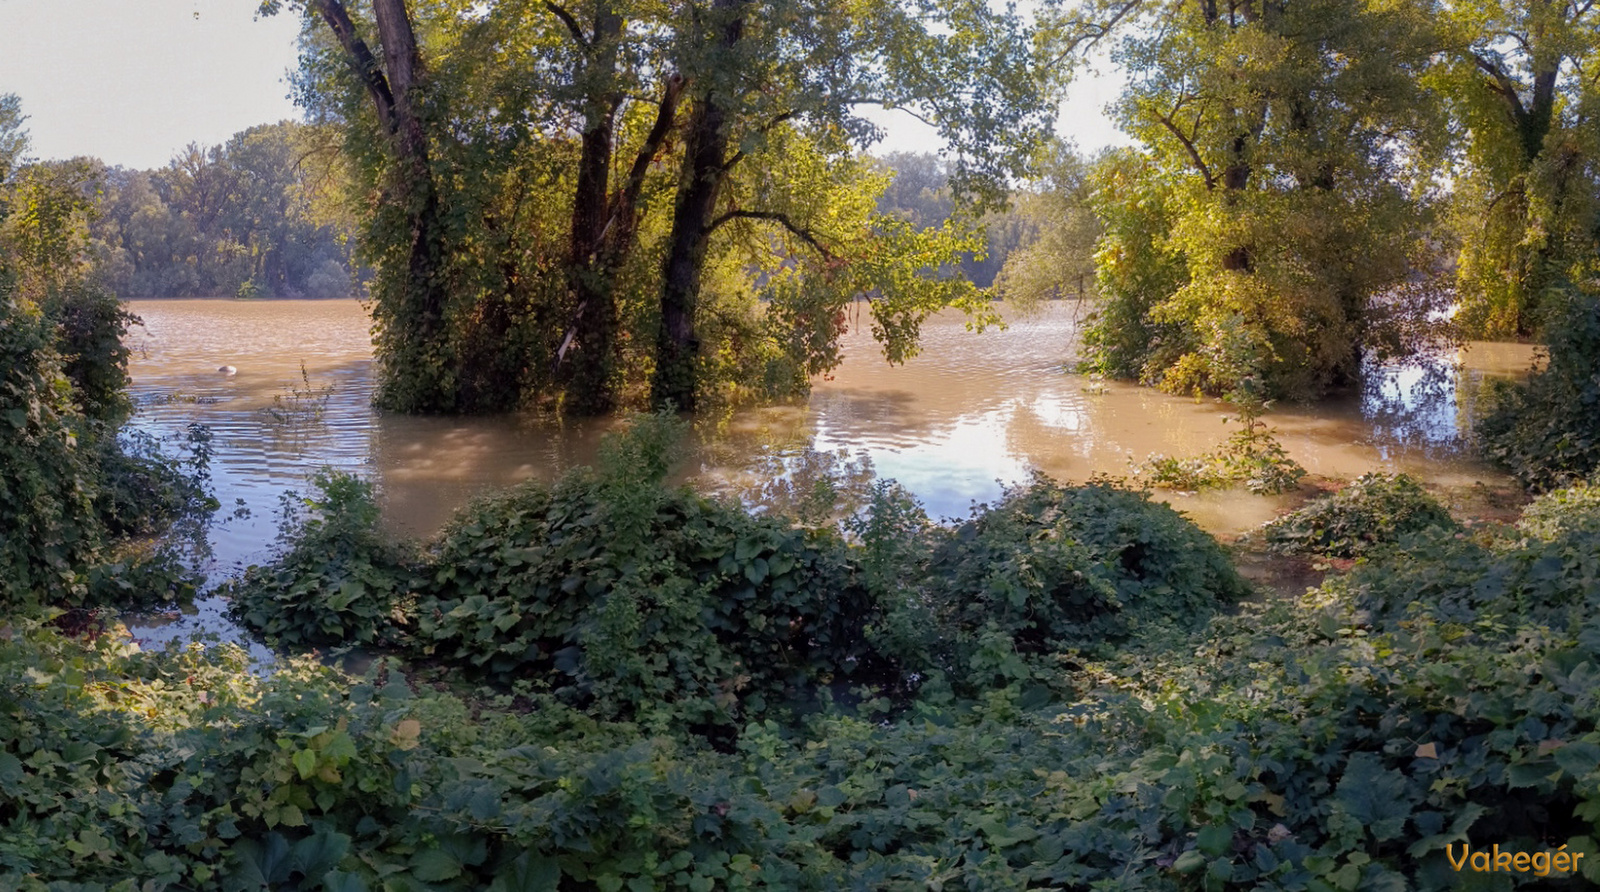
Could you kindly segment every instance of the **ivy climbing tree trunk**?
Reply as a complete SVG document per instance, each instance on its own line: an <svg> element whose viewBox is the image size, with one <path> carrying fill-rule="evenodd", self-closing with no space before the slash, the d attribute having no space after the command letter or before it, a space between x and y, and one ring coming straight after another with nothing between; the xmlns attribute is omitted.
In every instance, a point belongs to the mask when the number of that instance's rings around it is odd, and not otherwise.
<svg viewBox="0 0 1600 892"><path fill-rule="evenodd" d="M383 199L401 212L407 235L403 269L389 269L376 293L379 353L386 369L378 397L380 406L406 412L447 412L459 409L455 370L445 325L446 284L441 273L444 253L438 191L430 162L428 141L421 110L421 87L424 71L410 16L403 0L374 0L372 7L384 58L381 65L356 29L341 0L312 0L312 5L336 37L352 70L362 82L388 135L394 160Z"/></svg>

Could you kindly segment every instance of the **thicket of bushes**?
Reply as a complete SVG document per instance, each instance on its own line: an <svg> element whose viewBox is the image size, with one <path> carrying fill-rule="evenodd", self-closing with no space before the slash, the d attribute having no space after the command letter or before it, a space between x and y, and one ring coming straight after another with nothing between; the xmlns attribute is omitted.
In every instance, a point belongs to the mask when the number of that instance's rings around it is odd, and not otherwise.
<svg viewBox="0 0 1600 892"><path fill-rule="evenodd" d="M73 641L32 620L12 621L0 639L0 887L26 889L494 890L1072 888L1343 890L1455 889L1465 881L1445 859L1444 845L1584 852L1585 875L1600 881L1600 695L1600 516L1585 490L1536 501L1523 528L1462 532L1430 524L1301 598L1215 609L1240 586L1213 543L1166 509L1116 489L1033 483L955 527L928 526L880 486L876 531L870 509L846 524L850 537L798 532L800 545L733 544L737 573L689 559L694 541L723 545L724 523L752 540L785 535L775 522L674 490L604 495L603 474L483 503L463 515L435 548L405 554L404 585L380 585L397 642L425 640L420 608L461 575L482 603L518 584L550 589L520 594L575 626L571 667L529 646L521 670L483 676L512 684L444 692L381 662L356 682L305 658L257 676L233 647L142 654L110 637ZM743 614L749 641L719 639L716 610L738 615L738 584L777 586L744 574L794 555L812 555L812 576L858 587L872 621L839 640L805 639L810 654L923 655L925 676L901 697L836 698L807 712L751 708L749 689L829 684L822 663L786 662L800 639L763 637L755 617L812 616L808 589ZM707 656L766 653L779 665L735 688L737 735L707 743L691 722L702 713L596 709L637 675L588 651L601 629L665 670L735 671ZM622 585L562 597L562 573L650 572L699 566L675 604L647 602ZM669 655L648 630L668 627L692 598L705 621ZM521 633L489 622L448 640L488 652ZM572 698L576 666L608 693ZM621 593L640 622L606 627ZM651 546L658 518L690 531Z"/></svg>
<svg viewBox="0 0 1600 892"><path fill-rule="evenodd" d="M187 575L168 551L130 547L129 538L155 533L183 514L203 513L216 507L200 486L206 454L203 433L192 440L194 462L185 469L164 458L150 443L140 447L118 434L128 408L124 394L127 352L120 342L127 320L113 296L91 287L75 288L41 303L21 298L0 262L0 532L0 610L126 602L137 593L105 581L107 567L165 578L167 584L140 588L138 594L193 590Z"/></svg>
<svg viewBox="0 0 1600 892"><path fill-rule="evenodd" d="M276 566L252 568L227 590L240 617L275 641L293 646L381 645L420 661L449 665L495 686L522 682L599 718L636 720L653 728L694 729L725 745L750 720L815 712L834 694L862 685L898 704L929 683L964 696L1029 675L1032 663L1068 649L1096 650L1123 644L1152 626L1192 628L1246 591L1218 544L1166 506L1104 484L1067 489L1043 478L1013 489L954 529L932 524L893 487L882 486L838 529L797 525L785 516L753 513L737 503L662 485L673 421L644 418L630 437L615 442L600 471L576 471L552 486L529 484L469 506L429 546L406 549L383 540L370 487L349 477L321 476L315 515L290 535L291 549Z"/></svg>
<svg viewBox="0 0 1600 892"><path fill-rule="evenodd" d="M1544 328L1548 361L1544 368L1532 372L1526 381L1509 384L1497 381L1490 395L1494 408L1477 426L1484 454L1510 471L1529 488L1538 491L1565 486L1600 472L1600 290L1565 284L1551 290L1540 303L1548 308Z"/></svg>

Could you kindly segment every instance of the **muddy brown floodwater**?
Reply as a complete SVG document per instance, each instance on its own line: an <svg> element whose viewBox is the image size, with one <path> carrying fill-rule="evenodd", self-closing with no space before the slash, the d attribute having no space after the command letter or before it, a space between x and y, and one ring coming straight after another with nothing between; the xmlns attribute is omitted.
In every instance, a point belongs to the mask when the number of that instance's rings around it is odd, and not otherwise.
<svg viewBox="0 0 1600 892"><path fill-rule="evenodd" d="M591 463L608 422L556 422L522 417L450 418L394 416L372 410L373 364L369 319L357 301L149 300L127 304L144 322L130 331L135 427L160 438L177 439L191 422L213 431L212 486L223 507L208 532L206 568L214 581L272 556L280 495L307 488L308 474L324 466L365 474L378 482L387 524L406 534L426 537L474 494L533 477L551 479L570 467ZM1082 307L1065 301L986 333L971 333L959 313L940 314L923 325L923 353L901 366L886 365L864 324L853 324L844 344L844 364L801 404L741 411L703 434L692 475L716 478L739 473L764 454L812 448L866 454L880 477L894 478L918 496L932 516L958 516L1036 469L1064 481L1083 481L1096 474L1122 475L1153 454L1192 456L1214 448L1231 432L1225 405L1065 373L1074 358ZM1314 475L1348 479L1370 470L1405 471L1445 488L1507 480L1472 457L1466 438L1484 379L1522 374L1533 359L1528 345L1477 343L1433 366L1380 369L1362 394L1309 407L1280 407L1267 418L1290 454ZM1270 519L1287 501L1228 491L1161 495L1214 534L1235 534ZM218 599L207 598L194 614L163 623L147 619L135 632L146 641L185 637L197 628L238 638Z"/></svg>

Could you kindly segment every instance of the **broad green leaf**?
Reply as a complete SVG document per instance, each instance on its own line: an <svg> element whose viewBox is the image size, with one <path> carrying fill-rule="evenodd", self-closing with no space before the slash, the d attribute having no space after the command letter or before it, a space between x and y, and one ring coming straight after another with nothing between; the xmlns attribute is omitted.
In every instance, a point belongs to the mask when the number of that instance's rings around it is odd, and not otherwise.
<svg viewBox="0 0 1600 892"><path fill-rule="evenodd" d="M439 848L430 848L417 853L411 858L412 872L417 879L427 882L434 882L453 879L462 874L462 864L456 856Z"/></svg>
<svg viewBox="0 0 1600 892"><path fill-rule="evenodd" d="M1366 827L1375 839L1382 841L1400 838L1413 806L1407 797L1405 776L1396 771L1383 768L1378 755L1362 752L1353 755L1347 764L1344 776L1337 787L1335 799L1348 815Z"/></svg>

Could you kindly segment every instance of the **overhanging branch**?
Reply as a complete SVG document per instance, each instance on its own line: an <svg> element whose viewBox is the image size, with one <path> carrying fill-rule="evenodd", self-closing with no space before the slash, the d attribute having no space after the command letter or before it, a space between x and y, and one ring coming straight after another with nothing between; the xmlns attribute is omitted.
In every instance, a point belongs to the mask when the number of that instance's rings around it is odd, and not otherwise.
<svg viewBox="0 0 1600 892"><path fill-rule="evenodd" d="M758 219L777 223L810 245L826 259L833 260L835 255L818 241L816 237L807 229L796 224L787 215L780 212L740 210L731 210L715 219L707 228L707 232L713 232L722 225L734 219Z"/></svg>
<svg viewBox="0 0 1600 892"><path fill-rule="evenodd" d="M576 41L582 46L586 48L590 47L590 41L579 24L569 11L550 0L546 0L544 7L558 17L565 25Z"/></svg>

